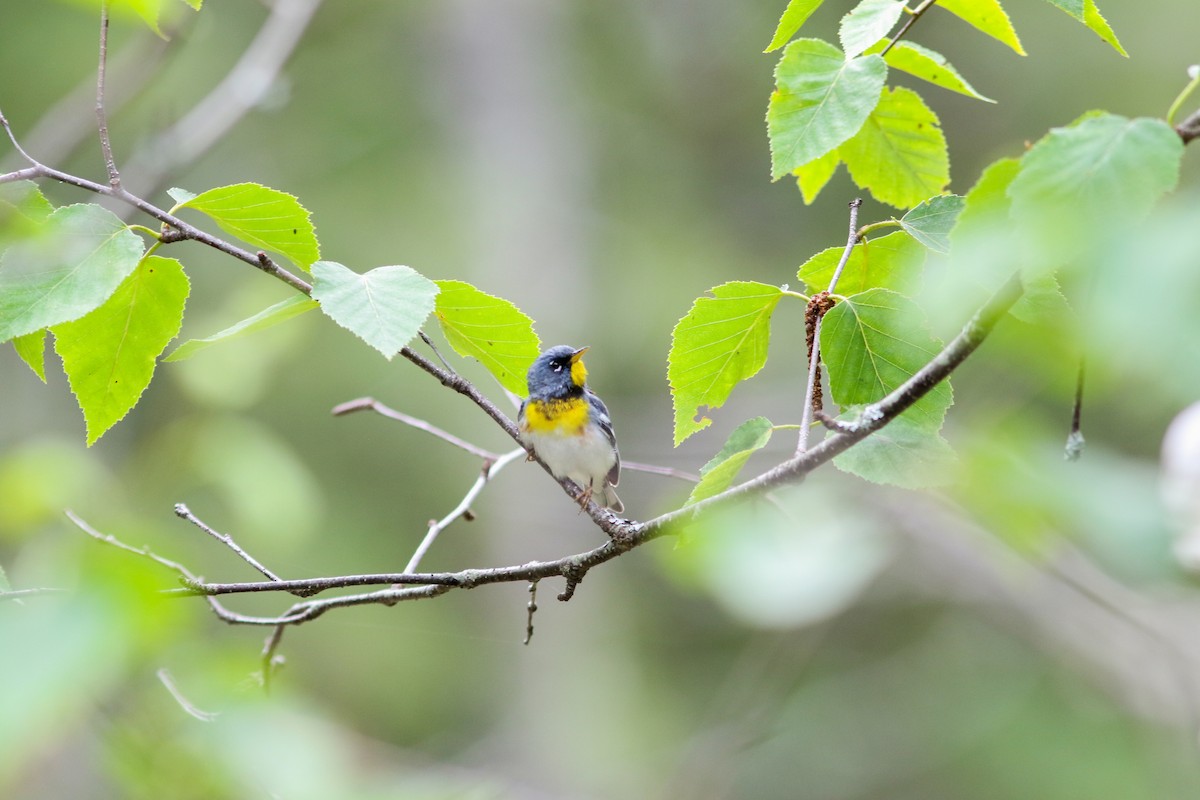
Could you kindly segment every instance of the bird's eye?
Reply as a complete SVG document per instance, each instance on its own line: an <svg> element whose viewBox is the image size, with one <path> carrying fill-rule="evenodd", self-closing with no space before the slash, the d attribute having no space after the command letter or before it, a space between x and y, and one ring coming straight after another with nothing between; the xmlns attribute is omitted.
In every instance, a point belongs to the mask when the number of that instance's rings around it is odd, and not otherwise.
<svg viewBox="0 0 1200 800"><path fill-rule="evenodd" d="M555 364L553 368L554 373L559 373L561 372L563 368L562 364Z"/></svg>

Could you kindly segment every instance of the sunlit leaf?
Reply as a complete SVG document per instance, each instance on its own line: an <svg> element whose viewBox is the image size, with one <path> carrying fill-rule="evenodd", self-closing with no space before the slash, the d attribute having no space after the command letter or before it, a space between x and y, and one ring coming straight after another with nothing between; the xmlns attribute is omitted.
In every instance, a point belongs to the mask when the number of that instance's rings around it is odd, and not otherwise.
<svg viewBox="0 0 1200 800"><path fill-rule="evenodd" d="M184 208L191 208L210 216L222 230L246 242L266 250L282 254L298 266L307 269L319 258L319 246L309 213L294 196L254 183L242 183L212 189L194 196L185 190L173 189L168 193L179 203L173 211Z"/></svg>
<svg viewBox="0 0 1200 800"><path fill-rule="evenodd" d="M771 315L783 294L781 288L755 282L734 281L711 289L713 297L699 297L688 313L674 328L669 356L668 374L674 402L675 416L674 440L676 445L713 422L705 414L723 405L736 384L756 374L766 362Z"/></svg>
<svg viewBox="0 0 1200 800"><path fill-rule="evenodd" d="M790 0L777 26L776 30L770 43L764 52L771 52L786 44L799 30L812 13L821 5L822 0Z"/></svg>
<svg viewBox="0 0 1200 800"><path fill-rule="evenodd" d="M940 193L949 182L949 162L947 146L936 115L913 90L898 87L884 90L878 104L857 133L839 148L839 152L856 184L869 191L878 201L901 208L911 208L927 198Z"/></svg>
<svg viewBox="0 0 1200 800"><path fill-rule="evenodd" d="M143 251L143 241L111 212L95 204L78 204L57 209L47 217L42 231L9 247L0 259L0 342L81 317L105 302L137 265Z"/></svg>
<svg viewBox="0 0 1200 800"><path fill-rule="evenodd" d="M1058 8L1085 25L1122 55L1128 57L1128 53L1124 50L1111 27L1099 11L1094 0L1045 0L1050 4Z"/></svg>
<svg viewBox="0 0 1200 800"><path fill-rule="evenodd" d="M41 329L32 333L16 337L11 341L19 357L29 366L42 382L46 384L45 367L45 345L46 329Z"/></svg>
<svg viewBox="0 0 1200 800"><path fill-rule="evenodd" d="M1023 57L1025 53L1009 18L998 0L939 0L935 7L949 11L988 35L1007 45Z"/></svg>
<svg viewBox="0 0 1200 800"><path fill-rule="evenodd" d="M835 290L838 294L847 295L857 294L871 288L887 288L903 293L913 290L926 256L925 248L904 231L896 231L890 234L859 243L849 257ZM810 292L823 291L827 289L845 247L831 247L813 256L799 269L798 278L804 282Z"/></svg>
<svg viewBox="0 0 1200 800"><path fill-rule="evenodd" d="M891 31L905 9L905 2L901 0L861 0L858 5L843 17L839 29L839 39L846 57L851 58L862 53Z"/></svg>
<svg viewBox="0 0 1200 800"><path fill-rule="evenodd" d="M131 410L151 381L157 358L180 329L189 283L178 260L150 256L127 278L105 304L78 320L54 326L55 349L63 361L64 370L86 420L89 446Z"/></svg>
<svg viewBox="0 0 1200 800"><path fill-rule="evenodd" d="M773 429L772 423L766 417L757 417L741 424L732 432L723 447L701 470L701 481L694 487L685 504L690 505L718 494L726 489L731 485L746 462L754 453L766 446L770 439Z"/></svg>
<svg viewBox="0 0 1200 800"><path fill-rule="evenodd" d="M797 179L797 184L801 191L803 199L806 205L812 203L820 192L832 177L841 161L840 157L835 149L816 159L796 168L792 173Z"/></svg>
<svg viewBox="0 0 1200 800"><path fill-rule="evenodd" d="M927 329L924 314L912 300L887 289L871 289L838 303L823 319L820 339L823 358L828 369L831 398L842 407L865 405L879 401L910 378L941 350L942 345ZM937 432L953 399L948 381L942 381L903 413L923 430Z"/></svg>
<svg viewBox="0 0 1200 800"><path fill-rule="evenodd" d="M931 198L917 205L900 219L901 227L933 252L947 253L950 247L949 236L964 205L964 198L954 195L944 195Z"/></svg>
<svg viewBox="0 0 1200 800"><path fill-rule="evenodd" d="M963 198L963 206L948 237L952 246L965 239L978 233L990 235L997 226L1006 225L1011 203L1007 194L1008 187L1021 168L1021 160L1013 158L1002 158L986 167L973 187Z"/></svg>
<svg viewBox="0 0 1200 800"><path fill-rule="evenodd" d="M777 179L803 165L828 153L858 132L877 103L886 78L886 63L877 55L846 59L841 51L823 40L800 39L787 46L775 72L777 90L771 96L767 117L772 159L773 178Z"/></svg>
<svg viewBox="0 0 1200 800"><path fill-rule="evenodd" d="M318 303L305 295L296 294L208 337L189 340L181 344L162 360L169 362L182 361L217 343L269 328L318 307Z"/></svg>
<svg viewBox="0 0 1200 800"><path fill-rule="evenodd" d="M902 40L894 44L884 57L888 66L919 78L939 87L991 103L996 101L986 97L973 88L941 54L918 44L906 40ZM870 54L882 51L889 42L885 38L865 52Z"/></svg>
<svg viewBox="0 0 1200 800"><path fill-rule="evenodd" d="M488 294L465 282L450 280L435 281L439 290L435 303L435 314L448 343L461 356L475 358L509 391L522 396L527 392L525 377L529 367L539 353L540 342L533 328L533 321L509 301Z"/></svg>
<svg viewBox="0 0 1200 800"><path fill-rule="evenodd" d="M312 295L326 315L376 349L390 360L415 336L420 326L434 309L438 286L407 266L389 266L379 267L361 275L336 262L318 261L311 266L314 279Z"/></svg>

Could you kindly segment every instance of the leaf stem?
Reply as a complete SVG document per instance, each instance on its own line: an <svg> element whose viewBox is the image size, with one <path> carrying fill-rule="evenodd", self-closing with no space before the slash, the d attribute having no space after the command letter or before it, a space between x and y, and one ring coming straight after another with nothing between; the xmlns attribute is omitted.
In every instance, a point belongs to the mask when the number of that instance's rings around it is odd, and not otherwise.
<svg viewBox="0 0 1200 800"><path fill-rule="evenodd" d="M1200 84L1200 65L1194 65L1189 68L1189 73L1192 79L1181 91L1171 104L1166 115L1166 120L1168 124L1172 124L1175 116L1181 107Z"/></svg>
<svg viewBox="0 0 1200 800"><path fill-rule="evenodd" d="M907 19L905 23L884 49L879 53L882 58L891 50L890 49L906 35L908 31L925 12L936 3L937 0L924 0L918 7L910 12L911 16Z"/></svg>

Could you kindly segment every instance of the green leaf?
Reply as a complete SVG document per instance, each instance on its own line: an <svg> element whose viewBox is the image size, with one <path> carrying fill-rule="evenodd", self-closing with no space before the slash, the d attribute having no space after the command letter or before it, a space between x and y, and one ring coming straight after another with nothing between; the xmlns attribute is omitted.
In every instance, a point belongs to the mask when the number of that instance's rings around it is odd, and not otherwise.
<svg viewBox="0 0 1200 800"><path fill-rule="evenodd" d="M839 303L824 316L821 329L821 349L828 371L832 398L843 408L877 402L906 381L934 357L943 346L927 329L924 314L913 301L893 291L876 288L854 295ZM924 430L934 432L939 430L952 400L952 394L948 381L942 381L902 414Z"/></svg>
<svg viewBox="0 0 1200 800"><path fill-rule="evenodd" d="M1008 312L1015 318L1030 325L1050 324L1061 327L1077 320L1053 273L1022 277L1024 292Z"/></svg>
<svg viewBox="0 0 1200 800"><path fill-rule="evenodd" d="M878 201L902 208L911 208L932 195L940 194L949 182L949 162L947 146L937 117L912 90L899 87L892 89L884 89L880 101L858 133L839 148L839 152L856 184L869 191Z"/></svg>
<svg viewBox="0 0 1200 800"><path fill-rule="evenodd" d="M1007 45L1021 56L1026 55L1009 18L998 0L940 0L936 7L942 8L954 14L986 34Z"/></svg>
<svg viewBox="0 0 1200 800"><path fill-rule="evenodd" d="M909 489L921 489L944 485L952 481L958 462L957 457L947 441L938 433L901 415L835 458L833 462L839 469L875 483L890 484ZM853 419L857 410L852 408L842 415L842 419Z"/></svg>
<svg viewBox="0 0 1200 800"><path fill-rule="evenodd" d="M189 340L181 344L162 360L166 362L175 362L187 359L217 343L266 329L316 308L320 305L314 300L302 294L296 294L208 337Z"/></svg>
<svg viewBox="0 0 1200 800"><path fill-rule="evenodd" d="M178 260L148 255L103 305L80 319L53 327L55 347L87 423L87 441L89 446L132 409L150 382L159 356L180 330L189 283Z"/></svg>
<svg viewBox="0 0 1200 800"><path fill-rule="evenodd" d="M1114 225L1127 225L1145 216L1158 199L1177 185L1183 149L1182 139L1166 122L1147 118L1130 119L1106 113L1090 114L1070 127L1053 129L1023 156L1020 170L1007 190L1012 202L1011 215L1024 229L1041 234L1039 240L1042 246L1069 247Z"/></svg>
<svg viewBox="0 0 1200 800"><path fill-rule="evenodd" d="M173 211L184 208L191 208L206 214L216 222L221 229L257 247L284 255L296 265L308 269L319 257L319 246L309 213L294 196L254 183L242 183L212 189L192 197L186 190L173 189L168 193L179 202Z"/></svg>
<svg viewBox="0 0 1200 800"><path fill-rule="evenodd" d="M920 243L903 231L896 231L888 235L862 242L853 249L835 289L839 294L850 295L857 294L871 288L888 288L902 293L912 290L915 286L926 257L926 250ZM798 277L811 292L826 291L845 247L831 247L813 256L799 269Z"/></svg>
<svg viewBox="0 0 1200 800"><path fill-rule="evenodd" d="M111 212L95 204L79 204L60 208L50 214L38 235L26 238L8 248L0 259L0 342L81 317L105 302L137 265L143 251L143 241Z"/></svg>
<svg viewBox="0 0 1200 800"><path fill-rule="evenodd" d="M435 281L439 290L435 303L435 314L448 343L460 356L475 358L508 390L523 397L527 392L526 373L540 351L540 341L533 328L533 321L509 301L488 294L465 282L450 280Z"/></svg>
<svg viewBox="0 0 1200 800"><path fill-rule="evenodd" d="M685 504L690 505L718 494L731 486L741 469L749 458L768 443L772 435L773 425L767 418L761 416L742 423L733 431L723 447L701 470L701 481L694 487Z"/></svg>
<svg viewBox="0 0 1200 800"><path fill-rule="evenodd" d="M945 254L950 250L949 236L964 205L964 198L956 195L943 195L928 199L911 210L901 218L900 223L904 230L932 251Z"/></svg>
<svg viewBox="0 0 1200 800"><path fill-rule="evenodd" d="M823 0L790 0L779 22L773 37L770 43L764 52L772 52L787 43L799 30L804 23L821 4Z"/></svg>
<svg viewBox="0 0 1200 800"><path fill-rule="evenodd" d="M16 337L11 341L19 357L29 366L42 382L46 384L45 367L45 345L46 329L41 329L32 333Z"/></svg>
<svg viewBox="0 0 1200 800"><path fill-rule="evenodd" d="M674 442L676 446L693 434L709 426L712 421L705 414L723 404L737 383L755 375L766 362L771 315L784 292L777 287L755 282L734 281L720 285L711 290L713 297L699 297L688 313L674 328L669 356L668 375L674 401L675 421Z"/></svg>
<svg viewBox="0 0 1200 800"><path fill-rule="evenodd" d="M775 76L777 88L770 98L767 119L772 158L772 176L776 179L829 152L858 132L877 103L886 78L886 64L878 55L866 56L847 60L841 52L830 44L817 39L800 39L789 44L776 68Z"/></svg>
<svg viewBox="0 0 1200 800"><path fill-rule="evenodd" d="M884 58L889 67L902 71L940 87L991 103L995 101L981 94L972 87L940 53L906 40L900 40L888 51ZM885 38L865 52L871 54L882 51L889 42Z"/></svg>
<svg viewBox="0 0 1200 800"><path fill-rule="evenodd" d="M1046 0L1053 6L1063 11L1078 21L1084 24L1123 56L1128 57L1128 54L1120 44L1114 32L1099 11L1094 0Z"/></svg>
<svg viewBox="0 0 1200 800"><path fill-rule="evenodd" d="M811 204L816 198L819 193L833 176L841 160L836 149L818 158L796 168L792 174L796 176L798 186L801 191L803 199L806 205Z"/></svg>
<svg viewBox="0 0 1200 800"><path fill-rule="evenodd" d="M1009 186L1021 168L1021 160L1013 158L1002 158L985 168L976 183L963 198L963 206L949 237L952 246L974 235L990 235L998 226L1007 226L1011 202L1007 194Z"/></svg>
<svg viewBox="0 0 1200 800"><path fill-rule="evenodd" d="M35 183L23 180L0 184L0 242L10 227L16 227L18 232L31 230L33 225L44 224L53 212L54 207L45 197Z"/></svg>
<svg viewBox="0 0 1200 800"><path fill-rule="evenodd" d="M839 30L839 39L846 57L852 58L862 53L891 31L905 9L905 2L901 0L861 0L858 5L842 18Z"/></svg>
<svg viewBox="0 0 1200 800"><path fill-rule="evenodd" d="M407 266L383 266L360 275L335 262L319 261L311 265L314 279L312 297L319 302L323 312L340 325L353 333L390 360L412 339L434 308L438 286Z"/></svg>

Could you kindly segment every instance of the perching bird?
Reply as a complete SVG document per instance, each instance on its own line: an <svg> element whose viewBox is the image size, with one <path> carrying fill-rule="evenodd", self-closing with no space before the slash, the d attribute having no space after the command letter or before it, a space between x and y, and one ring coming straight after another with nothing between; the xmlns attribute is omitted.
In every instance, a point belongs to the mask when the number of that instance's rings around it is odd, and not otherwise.
<svg viewBox="0 0 1200 800"><path fill-rule="evenodd" d="M527 377L529 396L519 409L518 423L523 443L544 462L557 479L568 478L585 490L580 502L582 508L595 494L600 503L618 513L625 510L613 487L619 483L620 460L614 431L607 408L597 395L586 387L587 371L581 358L588 349L559 345L544 351L530 367Z"/></svg>

